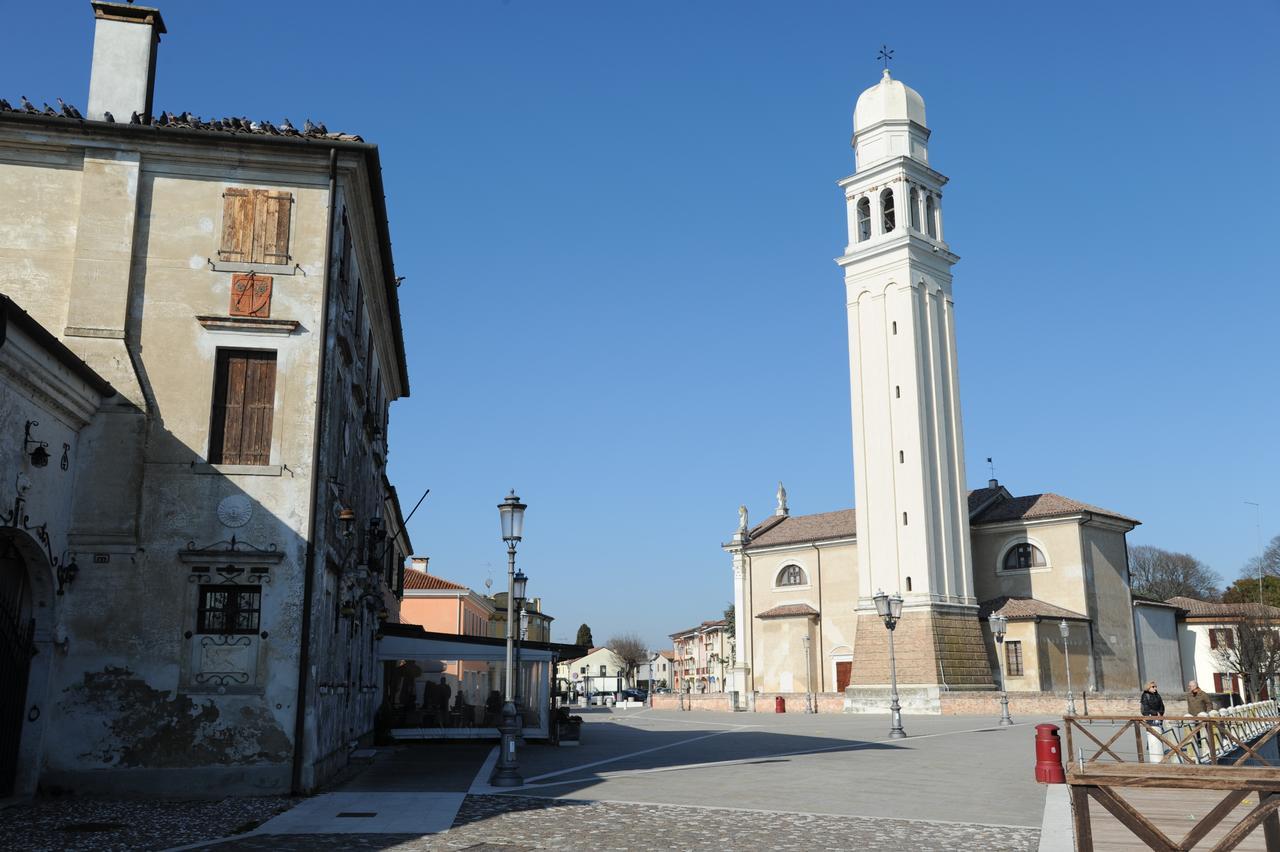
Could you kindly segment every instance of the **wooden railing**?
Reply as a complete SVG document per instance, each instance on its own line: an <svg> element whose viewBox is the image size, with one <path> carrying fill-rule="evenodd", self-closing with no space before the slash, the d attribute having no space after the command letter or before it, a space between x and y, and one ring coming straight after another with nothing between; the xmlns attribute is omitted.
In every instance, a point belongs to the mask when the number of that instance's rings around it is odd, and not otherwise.
<svg viewBox="0 0 1280 852"><path fill-rule="evenodd" d="M1251 794L1257 794L1257 805L1240 819L1213 848L1219 850L1233 849L1260 825L1264 828L1267 849L1280 849L1280 760L1267 757L1263 749L1280 734L1280 705L1270 700L1194 716L1133 717L1129 716L1064 716L1067 782L1070 786L1078 851L1089 852L1094 849L1088 799L1098 802L1137 838L1154 850L1192 850ZM1114 790L1133 787L1219 790L1227 795L1203 816L1180 841L1174 841L1133 805Z"/></svg>

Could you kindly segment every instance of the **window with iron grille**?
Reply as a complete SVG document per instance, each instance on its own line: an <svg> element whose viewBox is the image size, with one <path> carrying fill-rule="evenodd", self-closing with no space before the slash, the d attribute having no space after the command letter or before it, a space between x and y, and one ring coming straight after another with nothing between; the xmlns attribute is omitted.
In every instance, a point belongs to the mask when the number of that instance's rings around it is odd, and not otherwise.
<svg viewBox="0 0 1280 852"><path fill-rule="evenodd" d="M1006 552L1003 562L1003 570L1024 570L1047 566L1047 561L1042 551L1032 543L1023 542L1015 545Z"/></svg>
<svg viewBox="0 0 1280 852"><path fill-rule="evenodd" d="M781 586L808 585L808 580L806 574L800 566L793 564L784 566L778 575L776 585Z"/></svg>
<svg viewBox="0 0 1280 852"><path fill-rule="evenodd" d="M203 634L253 634L258 632L260 624L260 587L251 586L207 585L201 586L197 619L197 632Z"/></svg>
<svg viewBox="0 0 1280 852"><path fill-rule="evenodd" d="M1006 673L1009 676L1021 676L1024 674L1021 641L1005 641Z"/></svg>

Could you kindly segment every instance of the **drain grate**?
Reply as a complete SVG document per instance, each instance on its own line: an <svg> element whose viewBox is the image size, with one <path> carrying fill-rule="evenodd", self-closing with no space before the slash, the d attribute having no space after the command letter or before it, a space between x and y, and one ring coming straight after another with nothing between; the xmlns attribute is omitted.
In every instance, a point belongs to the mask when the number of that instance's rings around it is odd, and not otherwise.
<svg viewBox="0 0 1280 852"><path fill-rule="evenodd" d="M371 818L377 816L377 812L338 812L335 817L342 818Z"/></svg>

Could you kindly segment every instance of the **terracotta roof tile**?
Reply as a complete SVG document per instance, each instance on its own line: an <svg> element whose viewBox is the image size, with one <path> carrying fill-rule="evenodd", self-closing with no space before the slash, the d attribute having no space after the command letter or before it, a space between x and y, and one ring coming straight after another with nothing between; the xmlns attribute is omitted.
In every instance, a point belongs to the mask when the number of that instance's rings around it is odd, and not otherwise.
<svg viewBox="0 0 1280 852"><path fill-rule="evenodd" d="M417 569L410 568L404 571L404 588L412 590L452 590L469 591L468 587L444 579Z"/></svg>
<svg viewBox="0 0 1280 852"><path fill-rule="evenodd" d="M815 616L819 615L819 611L806 604L788 604L774 607L761 613L757 614L756 618L771 618L801 616Z"/></svg>
<svg viewBox="0 0 1280 852"><path fill-rule="evenodd" d="M853 508L818 514L782 517L778 523L763 522L757 529L764 528L764 532L758 534L754 531L748 548L853 537L855 533L856 517Z"/></svg>
<svg viewBox="0 0 1280 852"><path fill-rule="evenodd" d="M1000 614L1011 620L1027 620L1040 618L1057 620L1068 619L1089 621L1087 616L1034 598L1026 597L1001 596L979 603L979 619L985 619L992 614Z"/></svg>
<svg viewBox="0 0 1280 852"><path fill-rule="evenodd" d="M1141 522L1115 512L1071 499L1054 493L1045 493L1024 496L998 501L970 520L975 524L982 524L1017 520L1056 517L1084 513L1097 514L1124 521L1137 525Z"/></svg>
<svg viewBox="0 0 1280 852"><path fill-rule="evenodd" d="M1280 619L1280 608L1257 603L1225 603L1211 602L1180 596L1167 599L1166 603L1184 609L1190 617L1254 618Z"/></svg>

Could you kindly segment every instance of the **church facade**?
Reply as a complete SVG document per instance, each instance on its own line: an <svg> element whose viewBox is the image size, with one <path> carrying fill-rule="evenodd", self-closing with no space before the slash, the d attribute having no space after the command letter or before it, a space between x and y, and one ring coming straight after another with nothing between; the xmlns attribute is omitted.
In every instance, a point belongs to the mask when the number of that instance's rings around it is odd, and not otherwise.
<svg viewBox="0 0 1280 852"><path fill-rule="evenodd" d="M1137 689L1137 653L1125 536L1139 521L1050 492L1016 496L995 480L973 491L966 484L951 267L958 259L944 239L941 191L948 179L929 165L924 101L885 70L882 81L859 96L854 115L855 174L841 181L848 215L848 244L837 262L844 272L848 322L856 508L803 516L791 516L781 484L775 515L751 527L742 508L739 530L724 547L732 559L737 618L732 689L742 696L792 692L843 693L845 710L884 710L890 679L889 632L873 606L876 592L902 595L904 611L894 633L898 681L904 708L938 712L945 694L996 689L1003 673L1010 691L1042 692L1068 689L1123 693ZM1008 632L998 653L986 619L995 612L1008 618Z"/></svg>

